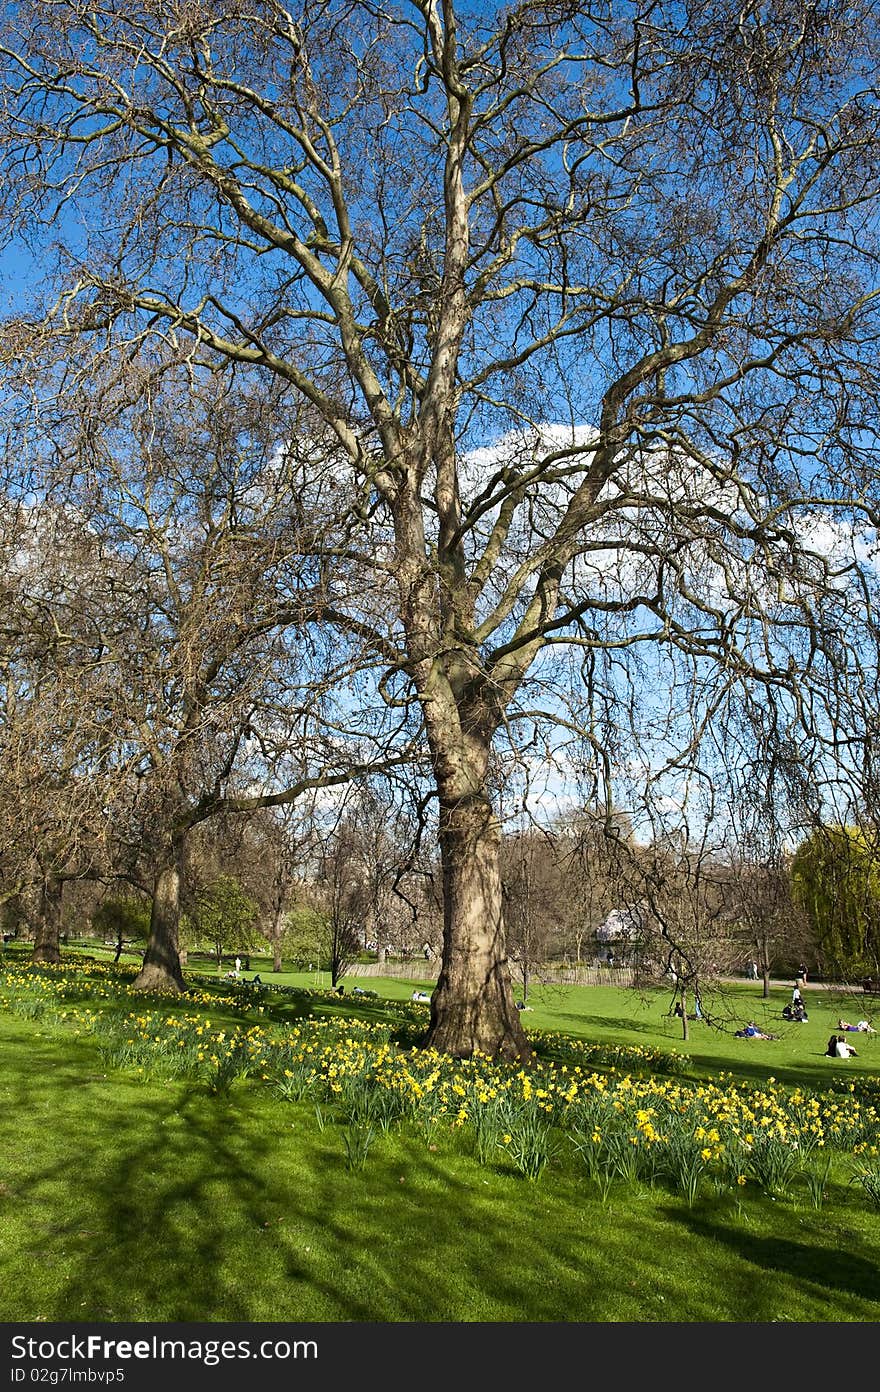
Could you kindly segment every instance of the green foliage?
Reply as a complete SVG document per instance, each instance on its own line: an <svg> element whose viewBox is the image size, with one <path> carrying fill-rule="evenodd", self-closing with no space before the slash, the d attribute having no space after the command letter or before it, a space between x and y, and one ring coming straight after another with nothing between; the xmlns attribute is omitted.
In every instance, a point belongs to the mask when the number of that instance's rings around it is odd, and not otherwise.
<svg viewBox="0 0 880 1392"><path fill-rule="evenodd" d="M22 1018L32 1020L40 1020L49 1013L49 1008L43 999L23 995L12 1002L9 1008Z"/></svg>
<svg viewBox="0 0 880 1392"><path fill-rule="evenodd" d="M850 1182L861 1185L874 1208L880 1210L880 1165L876 1162L872 1163L862 1162L857 1167Z"/></svg>
<svg viewBox="0 0 880 1392"><path fill-rule="evenodd" d="M806 914L818 939L825 962L836 973L847 977L874 975L880 966L880 855L877 848L860 829L849 826L827 826L808 837L798 849L792 862L791 872L794 897Z"/></svg>
<svg viewBox="0 0 880 1392"><path fill-rule="evenodd" d="M442 1097L436 1091L426 1091L411 1110L410 1120L420 1138L426 1147L432 1146L441 1128L444 1109Z"/></svg>
<svg viewBox="0 0 880 1392"><path fill-rule="evenodd" d="M380 1086L375 1079L368 1075L360 1075L344 1081L339 1099L343 1111L350 1125L371 1125L385 1134L410 1112L402 1093Z"/></svg>
<svg viewBox="0 0 880 1392"><path fill-rule="evenodd" d="M327 939L328 929L326 917L317 910L308 906L301 905L293 908L285 917L282 944L284 954L302 970L306 969L309 963L320 965L327 955Z"/></svg>
<svg viewBox="0 0 880 1392"><path fill-rule="evenodd" d="M659 1074L672 1077L687 1074L690 1059L685 1054L637 1045L624 1045L611 1042L589 1042L559 1033L543 1031L531 1031L536 1055L561 1062L570 1062L581 1066L622 1068L634 1074Z"/></svg>
<svg viewBox="0 0 880 1392"><path fill-rule="evenodd" d="M521 1107L512 1123L510 1131L502 1139L502 1145L516 1169L528 1179L533 1181L538 1178L559 1149L559 1142L553 1138L551 1119L529 1107Z"/></svg>
<svg viewBox="0 0 880 1392"><path fill-rule="evenodd" d="M250 1065L242 1049L236 1041L231 1041L229 1048L214 1053L203 1061L200 1072L210 1092L227 1096L235 1083L246 1078L250 1072Z"/></svg>
<svg viewBox="0 0 880 1392"><path fill-rule="evenodd" d="M151 906L146 900L127 897L105 899L96 909L92 916L92 930L102 938L146 940L149 936L151 913Z"/></svg>
<svg viewBox="0 0 880 1392"><path fill-rule="evenodd" d="M308 1094L314 1083L314 1071L309 1063L301 1061L294 1061L292 1067L285 1069L283 1075L274 1082L273 1089L275 1093L281 1100L291 1102L299 1102Z"/></svg>
<svg viewBox="0 0 880 1392"><path fill-rule="evenodd" d="M493 1096L477 1084L471 1087L465 1104L467 1120L473 1134L474 1154L481 1163L486 1163L493 1154L497 1146L504 1144L503 1136L512 1130L515 1114L511 1099L503 1092Z"/></svg>
<svg viewBox="0 0 880 1392"><path fill-rule="evenodd" d="M684 1197L689 1208L694 1205L701 1180L707 1165L705 1149L685 1124L671 1129L667 1146L663 1153L663 1170L674 1186Z"/></svg>
<svg viewBox="0 0 880 1392"><path fill-rule="evenodd" d="M803 1161L799 1149L768 1132L756 1136L745 1160L747 1176L754 1178L766 1194L773 1196L787 1193L790 1183Z"/></svg>
<svg viewBox="0 0 880 1392"><path fill-rule="evenodd" d="M190 913L191 931L196 941L210 942L218 952L237 950L250 950L254 944L258 907L234 876L223 875L214 880L197 894Z"/></svg>
<svg viewBox="0 0 880 1392"><path fill-rule="evenodd" d="M364 1168L369 1151L376 1137L376 1131L370 1122L357 1121L349 1124L343 1132L343 1142L347 1168L354 1170L360 1170Z"/></svg>
<svg viewBox="0 0 880 1392"><path fill-rule="evenodd" d="M833 1161L833 1156L832 1152L827 1152L818 1168L807 1168L804 1174L813 1207L818 1210L822 1209L827 1193L828 1181Z"/></svg>

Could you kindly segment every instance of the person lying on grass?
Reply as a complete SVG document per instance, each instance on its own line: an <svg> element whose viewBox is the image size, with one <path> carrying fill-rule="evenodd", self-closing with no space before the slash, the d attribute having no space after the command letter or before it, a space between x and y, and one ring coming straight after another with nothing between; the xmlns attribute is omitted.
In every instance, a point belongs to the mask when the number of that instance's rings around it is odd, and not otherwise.
<svg viewBox="0 0 880 1392"><path fill-rule="evenodd" d="M749 1022L744 1028L735 1032L735 1037L759 1038L765 1040L774 1040L779 1037L765 1032L764 1032L753 1022Z"/></svg>
<svg viewBox="0 0 880 1392"><path fill-rule="evenodd" d="M840 1017L836 1028L843 1031L869 1033L877 1033L867 1020L861 1020L854 1024L846 1022Z"/></svg>

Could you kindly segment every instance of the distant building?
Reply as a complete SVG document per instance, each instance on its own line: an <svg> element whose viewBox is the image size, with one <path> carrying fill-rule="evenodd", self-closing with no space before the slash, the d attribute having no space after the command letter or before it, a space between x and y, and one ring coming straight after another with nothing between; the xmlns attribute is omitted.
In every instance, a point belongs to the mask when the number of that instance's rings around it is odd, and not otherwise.
<svg viewBox="0 0 880 1392"><path fill-rule="evenodd" d="M598 960L619 966L631 964L638 953L638 948L643 936L644 908L638 904L627 908L614 908L595 932Z"/></svg>

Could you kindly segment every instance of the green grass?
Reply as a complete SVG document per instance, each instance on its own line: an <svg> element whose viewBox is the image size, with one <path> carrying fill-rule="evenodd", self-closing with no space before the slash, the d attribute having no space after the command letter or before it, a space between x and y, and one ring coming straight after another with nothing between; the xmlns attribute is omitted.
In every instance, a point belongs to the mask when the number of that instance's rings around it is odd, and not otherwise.
<svg viewBox="0 0 880 1392"><path fill-rule="evenodd" d="M441 1127L431 1149L406 1125L377 1135L361 1170L347 1167L341 1118L326 1107L319 1119L313 1102L281 1103L266 1084L250 1077L219 1096L191 1079L148 1077L109 1066L97 1035L52 1018L30 1019L0 1009L0 1319L7 1321L309 1321L862 1322L880 1319L880 1237L876 1213L851 1179L851 1158L835 1154L821 1215L801 1183L773 1199L756 1188L721 1195L704 1188L693 1205L660 1185L614 1182L604 1198L566 1151L554 1156L534 1183L513 1172L503 1157L480 1164L456 1132ZM692 1024L692 1071L762 1083L770 1076L825 1088L831 1076L878 1076L879 1037L859 1038L860 1060L822 1060L828 1017L843 1008L809 994L810 1021L771 1043L738 1039ZM681 1051L680 1026L664 1016L665 996L643 1001L628 992L605 987L536 989L526 1025L596 1040ZM353 999L270 999L267 1010L287 1023L309 1012L351 1014ZM186 1011L233 1022L235 1006L186 1002ZM415 983L368 979L365 986L406 1001ZM111 988L91 1009L111 1013L131 1006ZM744 983L735 1000L757 1019L758 996ZM357 1006L367 1020L383 1017L382 1002Z"/></svg>

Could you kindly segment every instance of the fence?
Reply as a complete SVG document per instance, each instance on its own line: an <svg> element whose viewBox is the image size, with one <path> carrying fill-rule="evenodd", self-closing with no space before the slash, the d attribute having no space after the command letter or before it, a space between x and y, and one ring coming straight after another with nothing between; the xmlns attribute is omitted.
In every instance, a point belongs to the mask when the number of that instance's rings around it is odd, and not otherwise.
<svg viewBox="0 0 880 1392"><path fill-rule="evenodd" d="M634 984L634 972L630 967L602 967L557 968L549 972L535 972L530 979L536 984L571 984L587 986L611 985L629 987ZM436 980L438 972L437 966L428 961L403 962L386 960L385 964L373 963L356 963L348 973L353 977L389 977L407 980ZM515 989L518 977L516 971L512 970Z"/></svg>
<svg viewBox="0 0 880 1392"><path fill-rule="evenodd" d="M390 977L408 980L436 980L438 973L438 966L422 959L409 962L386 962L381 965L377 962L365 963L355 963L349 970L348 974L354 977Z"/></svg>

